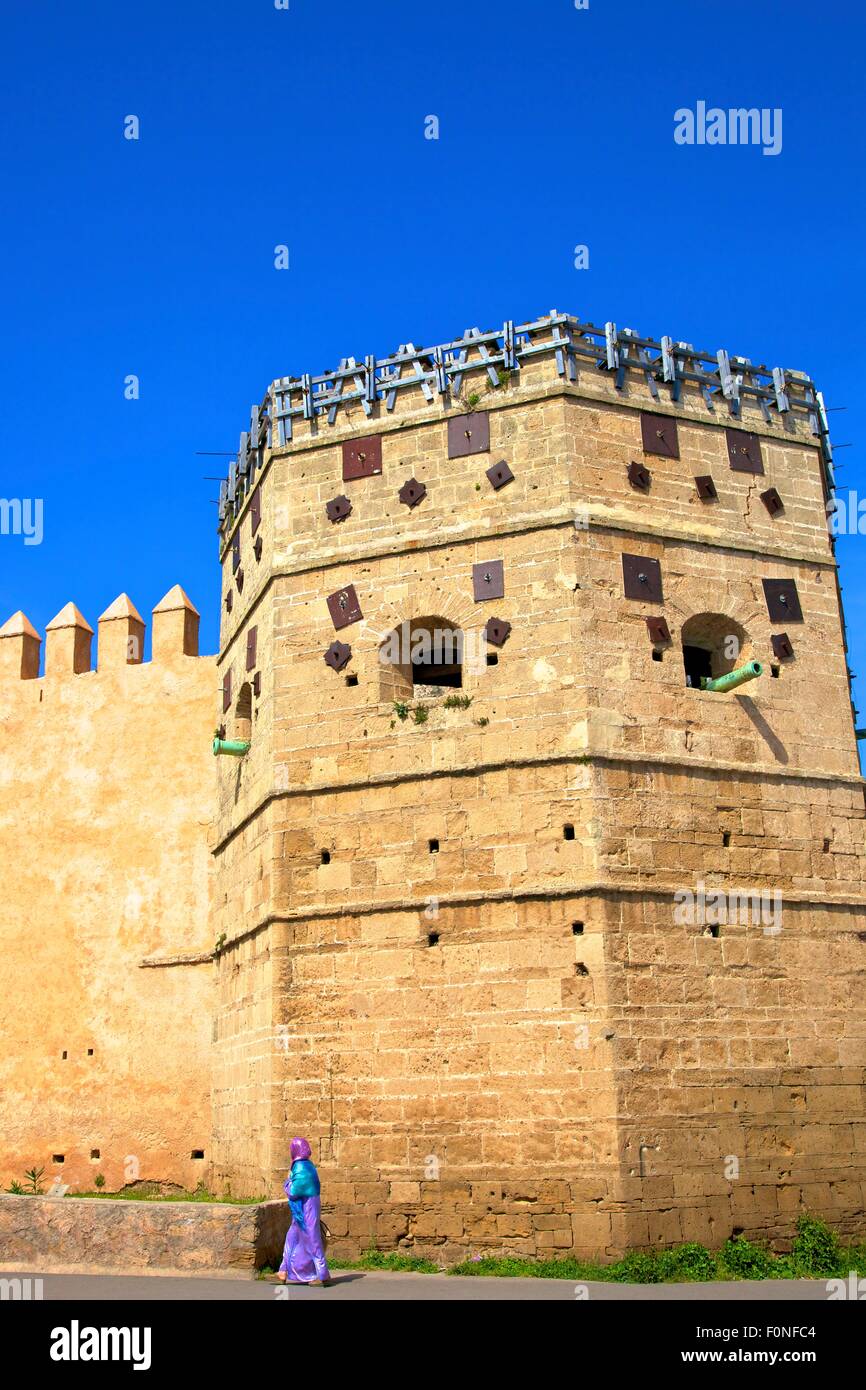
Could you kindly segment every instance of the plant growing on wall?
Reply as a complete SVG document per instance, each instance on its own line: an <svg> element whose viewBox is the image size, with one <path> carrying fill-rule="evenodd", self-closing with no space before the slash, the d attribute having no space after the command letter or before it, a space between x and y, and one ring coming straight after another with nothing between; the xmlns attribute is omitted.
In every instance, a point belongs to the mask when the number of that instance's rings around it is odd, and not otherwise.
<svg viewBox="0 0 866 1390"><path fill-rule="evenodd" d="M28 1195L41 1195L44 1190L41 1183L41 1180L44 1174L44 1167L38 1168L34 1167L25 1171L26 1188L25 1189Z"/></svg>
<svg viewBox="0 0 866 1390"><path fill-rule="evenodd" d="M459 392L452 392L454 401L466 410L473 411L478 408L483 399L499 388L508 389L517 373L514 369L496 369L496 385L488 385L484 391L474 390L466 394Z"/></svg>

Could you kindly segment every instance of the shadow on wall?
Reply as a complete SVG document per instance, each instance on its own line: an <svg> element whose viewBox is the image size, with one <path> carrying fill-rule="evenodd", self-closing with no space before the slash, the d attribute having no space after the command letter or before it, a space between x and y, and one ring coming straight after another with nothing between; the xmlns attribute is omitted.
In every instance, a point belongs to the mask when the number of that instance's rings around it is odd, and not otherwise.
<svg viewBox="0 0 866 1390"><path fill-rule="evenodd" d="M737 694L736 697L745 712L774 755L778 762L786 765L789 761L789 755L783 743L774 732L763 715L758 709L751 697Z"/></svg>

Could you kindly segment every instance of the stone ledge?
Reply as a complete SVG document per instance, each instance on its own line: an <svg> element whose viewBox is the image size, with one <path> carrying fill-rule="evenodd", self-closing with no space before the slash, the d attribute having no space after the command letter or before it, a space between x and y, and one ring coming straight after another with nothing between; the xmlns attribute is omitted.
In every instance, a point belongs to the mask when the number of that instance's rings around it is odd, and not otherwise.
<svg viewBox="0 0 866 1390"><path fill-rule="evenodd" d="M89 1272L143 1274L155 1272L216 1277L247 1271L251 1276L261 1265L279 1263L291 1212L285 1199L244 1206L216 1203L139 1201L105 1198L0 1195L0 1248L4 1268L32 1268L47 1273Z"/></svg>

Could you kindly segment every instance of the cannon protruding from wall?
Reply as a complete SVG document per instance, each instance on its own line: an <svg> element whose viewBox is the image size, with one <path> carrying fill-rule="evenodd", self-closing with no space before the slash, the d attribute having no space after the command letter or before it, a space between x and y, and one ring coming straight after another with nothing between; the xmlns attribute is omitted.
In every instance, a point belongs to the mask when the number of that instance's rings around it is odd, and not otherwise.
<svg viewBox="0 0 866 1390"><path fill-rule="evenodd" d="M733 690L744 684L758 678L763 672L764 668L761 662L752 661L724 675L714 679L702 678L701 687L705 691L724 692Z"/></svg>

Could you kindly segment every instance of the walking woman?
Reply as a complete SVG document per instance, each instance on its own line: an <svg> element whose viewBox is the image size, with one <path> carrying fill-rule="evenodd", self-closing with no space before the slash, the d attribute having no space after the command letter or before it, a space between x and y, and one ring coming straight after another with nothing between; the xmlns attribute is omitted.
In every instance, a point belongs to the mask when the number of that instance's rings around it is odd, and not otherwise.
<svg viewBox="0 0 866 1390"><path fill-rule="evenodd" d="M296 1137L291 1142L290 1153L292 1161L291 1171L284 1185L291 1209L292 1219L285 1243L282 1263L278 1275L279 1281L322 1285L331 1283L323 1246L320 1213L320 1184L316 1168L311 1159L311 1148L306 1138Z"/></svg>

